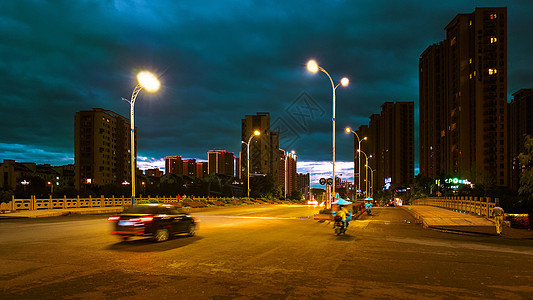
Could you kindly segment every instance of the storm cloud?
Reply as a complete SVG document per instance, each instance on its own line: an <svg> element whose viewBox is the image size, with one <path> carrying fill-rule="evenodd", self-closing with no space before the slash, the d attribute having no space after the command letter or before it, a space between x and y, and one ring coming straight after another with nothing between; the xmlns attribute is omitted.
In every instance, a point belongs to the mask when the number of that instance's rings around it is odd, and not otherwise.
<svg viewBox="0 0 533 300"><path fill-rule="evenodd" d="M207 149L224 149L238 154L240 148L240 121L245 115L263 111L270 112L273 120L290 127L286 136L281 136L280 146L289 146L297 152L300 161L327 161L331 159L331 86L325 74L308 74L305 69L306 62L313 57L338 81L344 76L350 77L350 86L337 88L337 160L349 162L353 157L353 139L342 131L345 126L357 127L368 123L371 114L380 113L380 105L389 101L418 101L418 57L428 46L445 38L444 28L458 13L472 13L476 6L508 6L508 96L522 88L531 88L533 76L532 47L533 20L530 16L533 6L532 1L468 1L458 0L439 2L418 0L396 1L375 0L351 1L119 1L79 1L7 0L0 6L0 56L0 158L53 164L74 163L74 115L78 111L101 107L129 117L129 105L121 97L129 98L136 84L135 75L139 70L148 69L160 75L163 88L156 94L141 92L135 106L139 160L154 165L168 154L205 159ZM322 114L314 115L304 126L291 116L290 107L303 94L308 95Z"/></svg>

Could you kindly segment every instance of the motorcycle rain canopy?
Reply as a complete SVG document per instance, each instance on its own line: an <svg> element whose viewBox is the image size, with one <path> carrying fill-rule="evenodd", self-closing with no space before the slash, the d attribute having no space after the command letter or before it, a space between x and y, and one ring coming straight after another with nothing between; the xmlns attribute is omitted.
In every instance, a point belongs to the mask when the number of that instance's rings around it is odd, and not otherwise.
<svg viewBox="0 0 533 300"><path fill-rule="evenodd" d="M347 205L352 204L352 202L344 200L345 199L340 198L340 199L332 203L332 204L337 205Z"/></svg>

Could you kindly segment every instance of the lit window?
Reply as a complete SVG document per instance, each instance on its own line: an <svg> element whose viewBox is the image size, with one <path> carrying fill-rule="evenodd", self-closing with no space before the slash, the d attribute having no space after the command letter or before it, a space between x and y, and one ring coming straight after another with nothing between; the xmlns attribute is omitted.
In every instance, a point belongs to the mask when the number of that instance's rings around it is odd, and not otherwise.
<svg viewBox="0 0 533 300"><path fill-rule="evenodd" d="M472 64L472 58L469 59L469 64Z"/></svg>
<svg viewBox="0 0 533 300"><path fill-rule="evenodd" d="M497 19L497 14L493 13L494 14L490 14L490 19Z"/></svg>
<svg viewBox="0 0 533 300"><path fill-rule="evenodd" d="M497 74L497 69L491 68L489 68L488 73L489 75L493 75Z"/></svg>
<svg viewBox="0 0 533 300"><path fill-rule="evenodd" d="M491 37L490 40L491 45L492 43L496 43L497 42L497 38L495 37Z"/></svg>

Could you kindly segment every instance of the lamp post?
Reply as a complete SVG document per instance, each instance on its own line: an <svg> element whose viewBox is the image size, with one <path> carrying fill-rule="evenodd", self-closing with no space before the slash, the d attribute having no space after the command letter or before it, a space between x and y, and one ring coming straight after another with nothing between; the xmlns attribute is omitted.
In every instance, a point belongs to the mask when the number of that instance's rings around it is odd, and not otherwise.
<svg viewBox="0 0 533 300"><path fill-rule="evenodd" d="M134 106L136 98L139 93L143 88L149 92L156 92L160 87L160 83L156 76L151 73L147 71L142 71L137 74L137 79L138 83L133 92L130 100L123 98L122 99L130 104L130 117L131 139L130 151L131 151L130 161L131 167L131 176L132 198L132 205L135 205L135 173L136 169L135 152L135 146L134 123Z"/></svg>
<svg viewBox="0 0 533 300"><path fill-rule="evenodd" d="M373 173L376 169L372 169L369 165L365 165L366 168L371 171L371 180L370 182L371 198L373 198L373 193L374 191L373 184L374 186Z"/></svg>
<svg viewBox="0 0 533 300"><path fill-rule="evenodd" d="M358 134L349 127L346 127L345 131L348 133L352 133L357 137L358 141L358 153L361 149L361 143L363 140L367 140L367 136L362 139L359 138ZM361 164L361 156L362 155L358 154L358 190L362 189L361 188L361 172L360 168ZM354 175L354 185L355 183L355 174ZM355 169L354 172L355 173Z"/></svg>
<svg viewBox="0 0 533 300"><path fill-rule="evenodd" d="M326 208L330 208L331 199L335 197L335 188L336 184L335 175L335 110L336 98L335 91L339 85L346 86L349 84L349 79L345 77L341 79L340 83L335 85L331 77L327 71L318 65L315 60L310 60L307 64L308 71L314 74L320 71L326 74L331 82L332 90L333 113L332 118L332 125L333 129L332 131L333 135L332 142L332 180L333 178L332 193L329 201Z"/></svg>
<svg viewBox="0 0 533 300"><path fill-rule="evenodd" d="M249 185L250 177L250 169L249 171L250 165L250 143L253 137L255 136L259 136L260 134L260 133L257 129L250 137L247 142L242 141L240 142L246 145L247 145L247 196L249 199L250 189Z"/></svg>
<svg viewBox="0 0 533 300"><path fill-rule="evenodd" d="M365 168L365 190L368 198L368 182L367 177L368 179L368 170L369 169ZM368 156L364 151L358 149L358 152L364 154L366 159L366 163L365 166L367 166L369 162L369 158L373 156L372 155Z"/></svg>
<svg viewBox="0 0 533 300"><path fill-rule="evenodd" d="M49 181L48 180L47 184L50 185L51 189L50 198L54 197L53 196L53 182Z"/></svg>
<svg viewBox="0 0 533 300"><path fill-rule="evenodd" d="M30 182L25 180L25 179L20 183L23 185L24 191L24 197L26 197L26 186L30 184Z"/></svg>

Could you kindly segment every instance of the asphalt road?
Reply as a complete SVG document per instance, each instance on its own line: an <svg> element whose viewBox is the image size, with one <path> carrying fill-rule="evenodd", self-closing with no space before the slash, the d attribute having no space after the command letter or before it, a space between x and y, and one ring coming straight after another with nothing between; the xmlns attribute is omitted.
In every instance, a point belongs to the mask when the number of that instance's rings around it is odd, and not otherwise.
<svg viewBox="0 0 533 300"><path fill-rule="evenodd" d="M260 206L227 208L193 214L201 220L197 237L177 237L164 243L154 243L148 239L140 238L124 242L109 234L111 227L105 216L73 216L27 220L0 220L0 299L130 299L134 298L191 299L319 299L378 298L382 299L467 298L488 298L511 299L530 298L533 293L533 240L516 240L494 236L460 234L424 229L400 208L373 208L373 215L364 215L351 223L346 236L334 236L331 223L314 221L312 215L319 209L305 206Z"/></svg>

